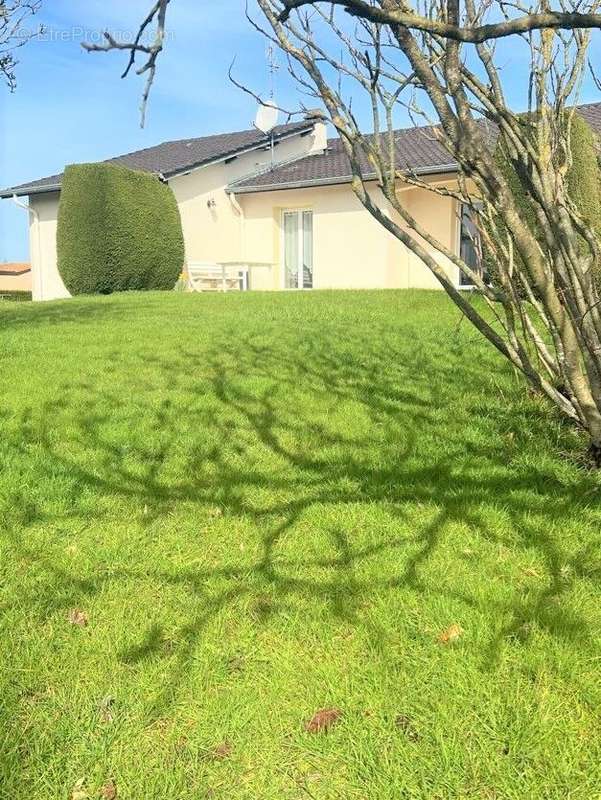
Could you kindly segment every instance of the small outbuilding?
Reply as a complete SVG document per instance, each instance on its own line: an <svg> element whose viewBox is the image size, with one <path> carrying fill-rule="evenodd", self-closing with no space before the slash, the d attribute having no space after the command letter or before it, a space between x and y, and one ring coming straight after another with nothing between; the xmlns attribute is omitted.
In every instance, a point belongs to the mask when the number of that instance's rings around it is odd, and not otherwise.
<svg viewBox="0 0 601 800"><path fill-rule="evenodd" d="M28 263L4 263L0 262L0 295L16 293L32 293L32 276L31 265Z"/></svg>

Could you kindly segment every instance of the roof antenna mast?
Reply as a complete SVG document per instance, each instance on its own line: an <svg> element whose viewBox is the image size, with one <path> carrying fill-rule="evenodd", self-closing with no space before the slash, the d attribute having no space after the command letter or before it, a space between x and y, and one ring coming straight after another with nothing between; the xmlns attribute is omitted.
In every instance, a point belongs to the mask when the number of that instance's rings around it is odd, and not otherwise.
<svg viewBox="0 0 601 800"><path fill-rule="evenodd" d="M279 68L274 47L270 42L266 49L266 56L268 65L269 77L269 99L260 105L256 116L255 127L261 131L266 135L270 135L271 161L272 170L274 166L274 129L278 122L279 112L274 99L275 80L275 76Z"/></svg>
<svg viewBox="0 0 601 800"><path fill-rule="evenodd" d="M270 78L270 99L273 103L274 98L275 80L275 75L279 69L279 65L277 59L275 49L272 43L268 43L266 53Z"/></svg>

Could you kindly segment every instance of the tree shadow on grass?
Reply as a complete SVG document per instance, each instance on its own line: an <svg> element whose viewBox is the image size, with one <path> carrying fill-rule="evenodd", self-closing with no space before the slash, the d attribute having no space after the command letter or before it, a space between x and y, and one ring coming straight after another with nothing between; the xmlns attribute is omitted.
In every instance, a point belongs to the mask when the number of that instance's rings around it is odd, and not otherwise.
<svg viewBox="0 0 601 800"><path fill-rule="evenodd" d="M8 332L25 326L29 330L39 327L58 326L62 327L71 323L76 324L80 336L82 323L92 323L109 320L118 321L128 316L128 309L125 303L113 297L106 297L101 299L97 297L81 299L74 302L70 300L56 301L50 303L4 304L0 307L2 311L0 315L0 331Z"/></svg>
<svg viewBox="0 0 601 800"><path fill-rule="evenodd" d="M202 355L191 348L167 356L144 356L144 369L152 369L155 383L124 406L124 385L98 387L90 381L62 388L61 398L36 415L26 408L11 447L26 459L31 448L44 455L37 468L70 481L73 505L61 514L17 491L9 505L16 510L6 526L15 552L41 564L48 577L42 611L48 616L99 592L106 581L153 579L159 586L178 585L196 597L179 629L168 683L159 690L150 713L158 715L178 690L210 621L223 610L245 600L262 623L301 599L322 604L334 620L364 628L377 646L383 646L382 630L360 611L368 598L385 591L437 592L490 615L491 633L482 666L493 670L507 641L526 641L535 626L567 642L584 643L591 638L587 620L563 606L574 576L598 580L601 571L592 541L566 552L548 531L578 514L589 531L599 522L598 479L583 473L579 482L567 481L544 459L525 468L511 468L511 456L531 447L528 436L548 445L548 412L534 404L507 405L505 398L486 394L482 378L488 369L499 369L493 355L480 349L472 362L460 348L444 360L419 345L392 353L386 343L341 342L311 335L301 344L292 338L272 343L238 335L222 339ZM183 503L253 523L263 531L261 551L254 562L202 568L155 564L151 571L119 567L106 575L82 579L28 545L24 532L39 522L74 524L101 512L80 509L77 497L90 492L145 511L138 524L149 525ZM482 541L528 553L536 552L545 565L544 586L522 598L481 600L462 588L434 587L426 572L452 525L465 525ZM286 559L281 545L312 509L352 509L359 504L381 504L398 531L359 547L342 523L323 522L328 551ZM133 665L164 653L164 635L158 622L152 619L141 642L121 652L122 662ZM446 419L447 405L458 408L456 386L464 387L468 429ZM361 577L361 566L374 556L390 558L390 569L379 576ZM502 509L510 533L500 533L488 523L488 511ZM415 509L430 508L429 518L415 526ZM212 583L224 579L234 584L215 592ZM332 572L320 580L312 576L316 568ZM36 606L38 599L32 595L19 600ZM491 625L499 617L507 621L500 627Z"/></svg>

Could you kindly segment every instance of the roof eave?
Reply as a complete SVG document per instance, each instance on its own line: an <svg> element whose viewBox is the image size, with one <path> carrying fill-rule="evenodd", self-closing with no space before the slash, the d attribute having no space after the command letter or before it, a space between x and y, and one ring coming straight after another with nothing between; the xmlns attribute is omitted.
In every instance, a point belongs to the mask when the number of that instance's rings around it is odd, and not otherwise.
<svg viewBox="0 0 601 800"><path fill-rule="evenodd" d="M9 199L13 197L20 197L41 194L50 193L60 191L61 187L61 184L52 184L52 185L37 187L29 187L25 186L15 190L0 192L0 199Z"/></svg>
<svg viewBox="0 0 601 800"><path fill-rule="evenodd" d="M267 139L241 149L234 150L215 158L205 160L172 172L150 172L168 181L206 167L221 163L233 157L237 157L269 145L271 140ZM46 186L34 187L22 186L16 191L12 189L4 192L0 192L0 199L9 199L15 196L19 197L61 191L61 183ZM311 131L315 126L315 121L309 121L306 126L301 127L294 131L275 137L275 141L279 142ZM110 159L108 163L114 163L114 159Z"/></svg>
<svg viewBox="0 0 601 800"><path fill-rule="evenodd" d="M301 181L292 181L252 186L239 186L231 183L226 189L227 193L234 194L256 193L272 191L298 189L325 186L342 185L351 183L353 179L352 175L325 178L309 179ZM456 163L420 168L405 172L410 175L424 176L457 172L458 168ZM363 176L363 180L368 181L376 180L376 173L370 173Z"/></svg>
<svg viewBox="0 0 601 800"><path fill-rule="evenodd" d="M5 277L9 277L13 276L18 277L31 272L31 267L19 271L13 270L14 271L3 270L0 265L0 276Z"/></svg>
<svg viewBox="0 0 601 800"><path fill-rule="evenodd" d="M235 157L239 157L259 149L267 147L270 143L270 138L241 149L233 150L218 157L202 161L182 169L171 172L166 172L162 175L168 181L178 177L184 176L196 170L224 162ZM295 131L286 133L276 137L274 141L279 142L309 132L315 127L315 122L311 123Z"/></svg>

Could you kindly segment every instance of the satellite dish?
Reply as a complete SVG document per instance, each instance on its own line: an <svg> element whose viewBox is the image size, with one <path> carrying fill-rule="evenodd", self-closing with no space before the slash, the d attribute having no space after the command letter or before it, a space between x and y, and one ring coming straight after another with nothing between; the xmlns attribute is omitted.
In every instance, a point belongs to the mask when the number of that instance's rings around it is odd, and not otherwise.
<svg viewBox="0 0 601 800"><path fill-rule="evenodd" d="M257 111L255 122L255 127L266 135L270 133L275 126L277 125L279 116L279 111L274 102L270 100L261 103Z"/></svg>

